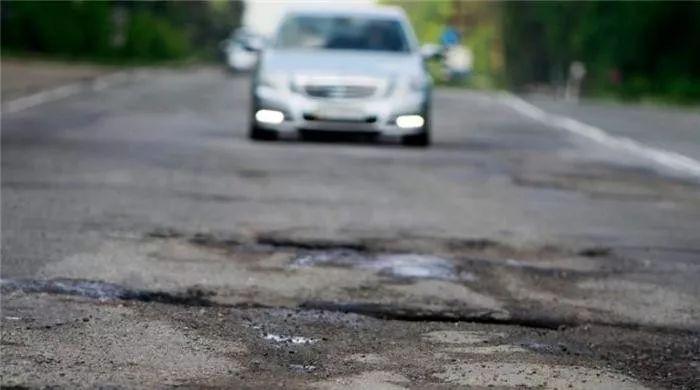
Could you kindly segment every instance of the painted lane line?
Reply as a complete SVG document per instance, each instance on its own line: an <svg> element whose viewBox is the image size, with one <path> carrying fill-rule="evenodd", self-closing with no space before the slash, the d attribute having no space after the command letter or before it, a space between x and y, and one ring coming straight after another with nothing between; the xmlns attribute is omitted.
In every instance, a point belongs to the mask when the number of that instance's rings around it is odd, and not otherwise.
<svg viewBox="0 0 700 390"><path fill-rule="evenodd" d="M67 97L73 95L82 90L82 85L75 83L77 84L70 84L43 91L30 95L15 99L6 103L3 108L4 113L11 113L20 111L51 101Z"/></svg>
<svg viewBox="0 0 700 390"><path fill-rule="evenodd" d="M133 76L138 74L122 71L94 78L90 81L82 81L68 84L57 87L14 99L3 104L2 108L2 112L6 114L18 112L27 109L46 103L62 99L87 91L99 91L114 85L128 81Z"/></svg>
<svg viewBox="0 0 700 390"><path fill-rule="evenodd" d="M657 148L645 145L628 137L614 136L597 127L586 124L569 117L548 113L517 96L507 93L499 94L499 101L505 104L523 115L556 128L561 128L575 134L589 139L611 148L625 151L629 153L646 159L668 168L693 176L700 177L700 161L676 152Z"/></svg>

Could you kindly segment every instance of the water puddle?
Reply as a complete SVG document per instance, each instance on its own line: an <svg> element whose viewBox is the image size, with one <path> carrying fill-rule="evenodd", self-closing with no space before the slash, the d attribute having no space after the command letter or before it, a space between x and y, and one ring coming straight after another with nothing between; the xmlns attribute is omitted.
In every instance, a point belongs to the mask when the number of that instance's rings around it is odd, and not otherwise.
<svg viewBox="0 0 700 390"><path fill-rule="evenodd" d="M407 253L391 254L370 254L358 251L346 249L339 250L305 251L300 253L292 260L291 267L302 268L318 266L329 266L355 268L373 270L381 275L395 278L416 279L433 279L455 281L473 281L477 278L470 272L460 272L450 260L436 256L431 255Z"/></svg>
<svg viewBox="0 0 700 390"><path fill-rule="evenodd" d="M474 279L473 274L460 274L451 261L436 256L413 254L396 254L392 255L381 255L377 257L375 262L368 264L370 268L376 269L382 274L398 278L420 278L450 280L458 280L467 277L467 279Z"/></svg>
<svg viewBox="0 0 700 390"><path fill-rule="evenodd" d="M306 345L315 343L319 340L300 336L290 336L267 333L262 337L266 340L282 343L302 344Z"/></svg>
<svg viewBox="0 0 700 390"><path fill-rule="evenodd" d="M291 364L288 366L291 371L299 373L308 373L314 371L317 367L313 365Z"/></svg>
<svg viewBox="0 0 700 390"><path fill-rule="evenodd" d="M168 292L131 289L117 284L102 281L62 278L45 280L31 279L0 279L0 290L4 293L16 292L31 293L43 293L78 296L106 301L111 300L130 300L146 302L154 302L195 306L209 306L213 304L208 298L214 294L198 289L189 289L183 292L173 293Z"/></svg>
<svg viewBox="0 0 700 390"><path fill-rule="evenodd" d="M292 267L302 268L325 265L344 267L351 267L370 262L373 260L371 255L356 251L347 249L336 249L334 250L304 251L298 254L292 261Z"/></svg>
<svg viewBox="0 0 700 390"><path fill-rule="evenodd" d="M127 299L132 296L134 292L116 284L98 281L71 279L56 279L44 280L22 279L1 279L0 284L2 291L19 291L27 293L37 293L42 292L47 293L67 295L74 295L103 300L114 299Z"/></svg>

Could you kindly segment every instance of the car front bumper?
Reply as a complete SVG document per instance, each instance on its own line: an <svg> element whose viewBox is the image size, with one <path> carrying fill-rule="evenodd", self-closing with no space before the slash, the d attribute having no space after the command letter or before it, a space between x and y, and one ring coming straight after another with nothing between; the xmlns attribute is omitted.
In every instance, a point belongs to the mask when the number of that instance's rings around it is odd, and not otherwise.
<svg viewBox="0 0 700 390"><path fill-rule="evenodd" d="M258 86L253 91L253 107L251 120L260 128L277 131L280 135L287 134L295 134L301 131L357 132L390 136L399 136L415 134L424 131L424 126L403 128L396 125L396 117L403 115L419 115L428 123L429 90L408 93L401 96L365 99L337 99L315 98L290 91L282 91L264 86ZM261 122L256 119L255 115L258 110L272 110L284 113L284 120L280 123Z"/></svg>

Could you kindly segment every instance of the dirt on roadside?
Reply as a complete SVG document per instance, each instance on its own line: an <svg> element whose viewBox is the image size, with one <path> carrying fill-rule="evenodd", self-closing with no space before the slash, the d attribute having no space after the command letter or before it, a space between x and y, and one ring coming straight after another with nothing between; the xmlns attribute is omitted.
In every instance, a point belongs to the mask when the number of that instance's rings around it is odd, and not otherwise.
<svg viewBox="0 0 700 390"><path fill-rule="evenodd" d="M74 63L31 59L3 58L1 62L1 94L3 102L35 93L40 91L55 88L67 84L89 80L116 71L115 67L103 65Z"/></svg>

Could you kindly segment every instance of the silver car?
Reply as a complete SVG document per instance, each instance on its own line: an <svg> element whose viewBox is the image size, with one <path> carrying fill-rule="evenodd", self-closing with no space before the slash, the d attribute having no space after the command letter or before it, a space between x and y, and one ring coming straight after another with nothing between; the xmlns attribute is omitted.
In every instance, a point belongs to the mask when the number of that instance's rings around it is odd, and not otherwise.
<svg viewBox="0 0 700 390"><path fill-rule="evenodd" d="M428 74L413 31L403 11L392 7L373 7L350 10L298 10L287 13L281 22L274 38L269 46L263 49L253 80L250 137L257 140L270 140L289 135L295 136L309 132L347 132L400 138L405 145L426 146L430 143L430 100L432 81Z"/></svg>

